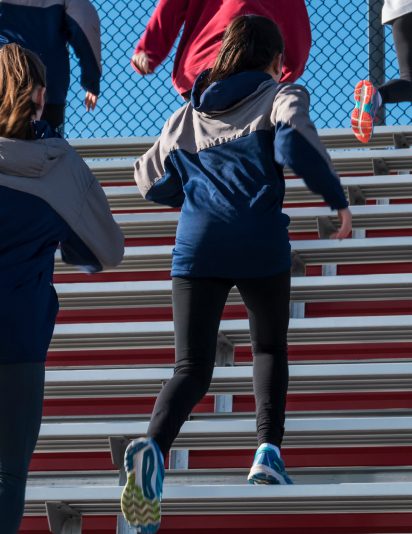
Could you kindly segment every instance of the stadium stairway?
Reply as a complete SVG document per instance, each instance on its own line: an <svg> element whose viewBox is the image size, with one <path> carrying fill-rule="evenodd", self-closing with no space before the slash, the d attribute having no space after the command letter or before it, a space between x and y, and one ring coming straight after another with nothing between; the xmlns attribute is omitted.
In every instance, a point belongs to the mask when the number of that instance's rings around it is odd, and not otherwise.
<svg viewBox="0 0 412 534"><path fill-rule="evenodd" d="M290 381L283 455L295 485L286 487L254 487L245 483L256 445L251 359L245 311L237 291L231 291L220 328L215 371L210 391L189 417L167 461L161 533L178 534L225 532L269 534L412 534L412 173L412 127L378 127L369 148L360 148L349 130L326 130L319 132L339 172L354 214L353 238L340 242L328 239L337 223L335 215L293 175L287 171L285 208L291 217L290 235L293 253L292 305L289 339ZM155 141L154 137L71 141L102 183L114 213L128 238L124 263L116 270L89 276L61 263L57 253L55 279L61 307L48 358L43 423L31 467L21 534L45 534L50 528L54 534L125 534L134 532L118 517L123 451L129 439L145 432L156 395L171 375L173 362L173 331L169 272L177 212L143 201L133 181L133 159L146 151Z"/></svg>

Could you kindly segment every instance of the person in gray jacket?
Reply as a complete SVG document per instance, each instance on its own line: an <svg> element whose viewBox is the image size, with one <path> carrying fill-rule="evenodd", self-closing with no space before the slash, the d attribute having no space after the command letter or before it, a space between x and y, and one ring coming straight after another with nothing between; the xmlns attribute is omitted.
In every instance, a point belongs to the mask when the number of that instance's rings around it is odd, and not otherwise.
<svg viewBox="0 0 412 534"><path fill-rule="evenodd" d="M253 377L256 411L258 448L247 479L250 484L291 484L281 454L285 417L285 406L288 383L287 336L289 317L291 255L288 234L289 217L282 211L285 189L283 169L286 165L332 208L337 210L341 224L333 238L345 239L351 231L351 213L338 177L309 117L309 93L303 86L281 82L284 45L279 29L271 19L255 15L244 15L234 19L227 28L214 66L200 74L194 84L190 102L176 111L166 123L158 140L148 152L135 162L135 179L144 198L162 205L181 207L172 262L172 290L176 364L173 376L165 385L156 400L146 435L131 441L125 452L126 485L122 493L122 510L125 518L143 534L154 534L160 527L160 505L164 472L164 461L185 421L195 406L208 391L214 368L219 324L231 287L237 287L247 309L253 355Z"/></svg>
<svg viewBox="0 0 412 534"><path fill-rule="evenodd" d="M46 85L44 66L36 55L16 44L9 44L0 49L0 522L2 534L17 534L23 512L25 488L30 460L37 440L41 421L46 357L58 310L58 300L52 283L55 252L60 243L63 262L81 266L84 271L93 272L115 267L121 262L124 251L124 238L113 218L103 190L87 166L72 147L52 130L47 122L39 120L44 109Z"/></svg>

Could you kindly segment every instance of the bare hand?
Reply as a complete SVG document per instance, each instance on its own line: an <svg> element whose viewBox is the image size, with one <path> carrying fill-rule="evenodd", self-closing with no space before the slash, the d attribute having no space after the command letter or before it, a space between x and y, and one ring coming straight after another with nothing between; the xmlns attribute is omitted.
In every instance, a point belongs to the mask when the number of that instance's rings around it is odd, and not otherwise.
<svg viewBox="0 0 412 534"><path fill-rule="evenodd" d="M338 210L338 215L340 222L340 227L337 232L330 236L331 239L343 239L348 237L352 230L352 216L351 212L349 208Z"/></svg>
<svg viewBox="0 0 412 534"><path fill-rule="evenodd" d="M153 73L153 70L150 68L149 63L149 58L146 53L143 51L133 55L132 60L133 63L143 76L144 75Z"/></svg>
<svg viewBox="0 0 412 534"><path fill-rule="evenodd" d="M98 98L99 97L90 92L86 92L85 100L85 104L87 111L94 110L96 106Z"/></svg>

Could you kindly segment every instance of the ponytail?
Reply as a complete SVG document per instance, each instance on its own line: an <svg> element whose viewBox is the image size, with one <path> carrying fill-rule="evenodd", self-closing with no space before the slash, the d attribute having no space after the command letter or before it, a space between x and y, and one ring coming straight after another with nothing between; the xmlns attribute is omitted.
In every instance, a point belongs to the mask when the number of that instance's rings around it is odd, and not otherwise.
<svg viewBox="0 0 412 534"><path fill-rule="evenodd" d="M277 25L272 20L262 16L252 15L246 15L235 18L227 28L224 35L221 48L214 65L205 81L204 89L212 83L227 78L232 75L244 71L265 71L271 64L277 54L282 54L284 49L283 38Z"/></svg>
<svg viewBox="0 0 412 534"><path fill-rule="evenodd" d="M46 68L36 54L15 44L6 44L0 50L0 137L23 139L32 139L34 136L31 125L31 121L37 110L36 105L33 100L33 93L37 87L46 87Z"/></svg>

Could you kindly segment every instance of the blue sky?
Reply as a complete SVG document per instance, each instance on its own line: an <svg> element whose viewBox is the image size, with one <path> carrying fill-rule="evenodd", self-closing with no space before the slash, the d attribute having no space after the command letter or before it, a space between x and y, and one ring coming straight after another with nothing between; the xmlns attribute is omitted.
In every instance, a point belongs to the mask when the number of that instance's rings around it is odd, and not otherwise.
<svg viewBox="0 0 412 534"><path fill-rule="evenodd" d="M129 64L130 56L155 4L156 0L92 0L101 17L102 27L104 76L102 83L102 94L95 113L85 113L82 104L83 92L78 82L79 72L78 64L73 58L72 81L66 113L66 136L71 137L137 136L157 135L168 116L181 105L182 101L173 88L170 79L173 51L170 58L157 70L155 75L143 78L134 73ZM348 127L352 101L353 87L358 80L368 76L367 61L367 0L306 0L312 28L313 43L306 71L299 81L311 91L311 116L318 128L331 127ZM387 107L387 124L411 124L412 107L406 104ZM386 78L391 79L398 75L397 66L390 29L386 28Z"/></svg>

